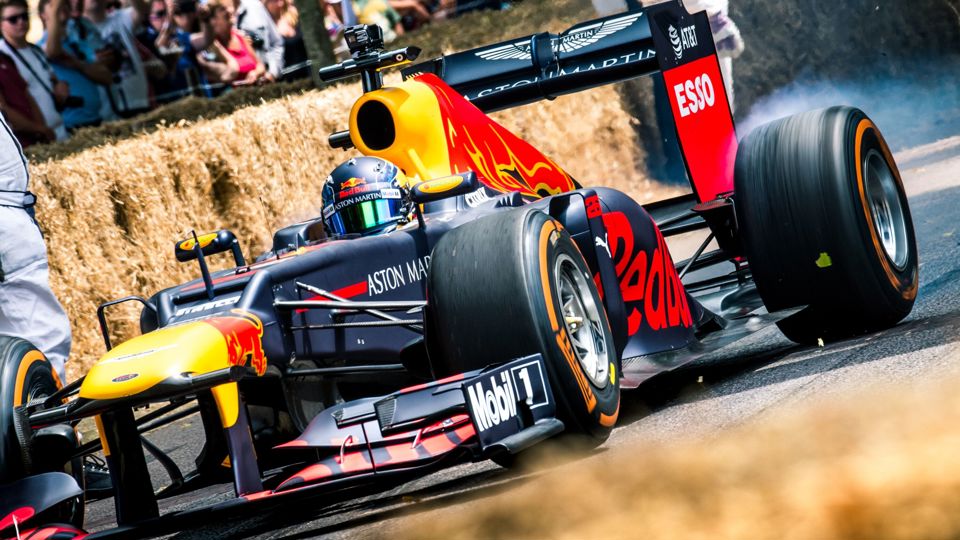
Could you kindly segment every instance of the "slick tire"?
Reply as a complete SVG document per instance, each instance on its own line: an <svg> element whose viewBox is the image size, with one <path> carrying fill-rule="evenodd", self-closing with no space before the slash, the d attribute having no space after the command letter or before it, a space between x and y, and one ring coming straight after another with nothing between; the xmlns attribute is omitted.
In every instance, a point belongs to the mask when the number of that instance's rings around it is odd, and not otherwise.
<svg viewBox="0 0 960 540"><path fill-rule="evenodd" d="M48 471L42 463L31 463L31 451L20 443L23 436L17 435L16 408L56 392L61 386L51 365L42 352L25 340L8 336L0 336L0 485L25 477L31 473ZM65 521L77 526L82 526L84 511L83 497L79 497L57 508L56 521ZM79 485L83 487L82 466L80 460L75 458L62 469L76 478Z"/></svg>
<svg viewBox="0 0 960 540"><path fill-rule="evenodd" d="M428 354L436 376L442 377L537 353L542 354L557 405L557 414L577 444L596 445L607 439L619 413L619 370L612 333L598 292L582 255L562 225L541 212L522 208L488 216L448 232L434 248L427 287L428 301Z"/></svg>
<svg viewBox="0 0 960 540"><path fill-rule="evenodd" d="M799 343L836 340L893 326L910 313L916 297L918 281L918 256L912 221L900 174L881 132L861 110L847 107L832 107L782 119L753 130L740 144L735 167L735 207L749 266L760 294L769 311L804 306L808 307L777 324L787 338Z"/></svg>

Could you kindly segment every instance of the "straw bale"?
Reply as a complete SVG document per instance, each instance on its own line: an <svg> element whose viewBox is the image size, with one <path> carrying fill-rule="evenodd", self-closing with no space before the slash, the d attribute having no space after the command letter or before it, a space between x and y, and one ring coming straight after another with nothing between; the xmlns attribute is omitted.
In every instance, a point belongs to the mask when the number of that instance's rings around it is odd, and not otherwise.
<svg viewBox="0 0 960 540"><path fill-rule="evenodd" d="M347 106L361 91L353 83L286 97L215 119L161 126L155 131L91 148L57 161L32 164L32 188L39 197L38 216L48 243L52 286L67 309L74 330L74 346L68 377L76 377L104 351L94 312L101 302L132 294L148 296L161 289L197 276L196 264L176 264L172 245L193 230L201 233L227 227L236 233L249 259L269 247L273 229L319 213L321 182L332 168L353 154L329 148L326 135L346 126ZM634 165L642 160L633 141L633 130L611 87L496 114L500 121L539 146L585 185L616 185L645 200L663 194L636 172ZM133 305L110 309L113 342L137 333L139 312Z"/></svg>
<svg viewBox="0 0 960 540"><path fill-rule="evenodd" d="M423 48L421 58L428 58L538 31L561 31L575 22L593 17L591 4L582 0L561 0L547 3L543 0L521 2L505 11L484 11L469 13L441 24L428 25L417 31L405 34L389 46L394 48L413 45ZM62 158L95 146L119 140L185 121L189 122L226 116L241 108L274 100L289 95L300 95L311 88L310 80L237 88L213 100L193 97L180 100L131 119L106 123L102 126L82 129L66 141L47 145L35 145L28 149L31 159L39 161Z"/></svg>

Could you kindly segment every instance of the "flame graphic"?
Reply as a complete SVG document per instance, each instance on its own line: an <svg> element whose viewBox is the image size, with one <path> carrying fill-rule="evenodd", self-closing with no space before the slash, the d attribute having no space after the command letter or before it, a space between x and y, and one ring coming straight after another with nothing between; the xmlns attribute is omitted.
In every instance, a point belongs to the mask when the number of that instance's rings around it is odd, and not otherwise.
<svg viewBox="0 0 960 540"><path fill-rule="evenodd" d="M573 179L555 163L526 142L495 122L434 75L426 74L416 77L418 81L427 84L437 96L447 138L451 173L455 174L473 170L485 185L502 192L518 191L527 196L542 197L576 189Z"/></svg>
<svg viewBox="0 0 960 540"><path fill-rule="evenodd" d="M265 374L267 363L262 346L263 325L261 320L255 315L246 311L238 309L232 309L229 313L203 320L218 329L223 336L226 344L229 365L243 366L249 363L259 376Z"/></svg>

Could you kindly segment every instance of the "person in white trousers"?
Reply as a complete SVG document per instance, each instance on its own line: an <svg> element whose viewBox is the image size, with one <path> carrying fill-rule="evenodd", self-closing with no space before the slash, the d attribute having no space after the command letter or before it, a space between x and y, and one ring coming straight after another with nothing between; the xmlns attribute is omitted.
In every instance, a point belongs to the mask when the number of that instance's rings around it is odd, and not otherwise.
<svg viewBox="0 0 960 540"><path fill-rule="evenodd" d="M29 175L26 161L21 148L4 118L0 114L0 334L26 339L43 352L54 367L61 382L66 385L65 364L71 348L71 335L69 321L63 308L51 290L49 283L49 272L45 242L33 216L34 196L28 192Z"/></svg>

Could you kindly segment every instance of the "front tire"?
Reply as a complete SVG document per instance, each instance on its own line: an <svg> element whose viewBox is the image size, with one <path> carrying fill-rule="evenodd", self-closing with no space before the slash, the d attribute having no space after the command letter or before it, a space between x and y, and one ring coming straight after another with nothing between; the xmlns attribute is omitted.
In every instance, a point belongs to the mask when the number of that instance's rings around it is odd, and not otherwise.
<svg viewBox="0 0 960 540"><path fill-rule="evenodd" d="M15 408L50 395L60 389L61 384L50 363L42 353L26 340L8 336L0 336L0 485L23 478L38 469L44 469L43 464L31 463L29 451L22 448L14 419ZM58 520L69 522L79 527L83 524L84 509L83 496L63 504L57 511ZM78 458L64 465L64 471L72 475L83 486L82 466Z"/></svg>
<svg viewBox="0 0 960 540"><path fill-rule="evenodd" d="M619 362L604 308L586 263L572 239L559 223L541 212L523 208L490 215L448 232L434 248L428 280L429 358L437 377L463 372L537 353L542 354L557 405L558 416L565 424L568 432L587 436L592 445L607 439L619 412Z"/></svg>
<svg viewBox="0 0 960 540"><path fill-rule="evenodd" d="M800 114L770 123L751 132L739 145L735 171L735 205L748 262L761 297L770 311L806 305L805 309L777 324L783 333L794 342L811 343L818 339L833 340L893 326L910 313L916 297L918 281L918 254L910 212L899 172L881 132L861 110L847 107L834 107Z"/></svg>

